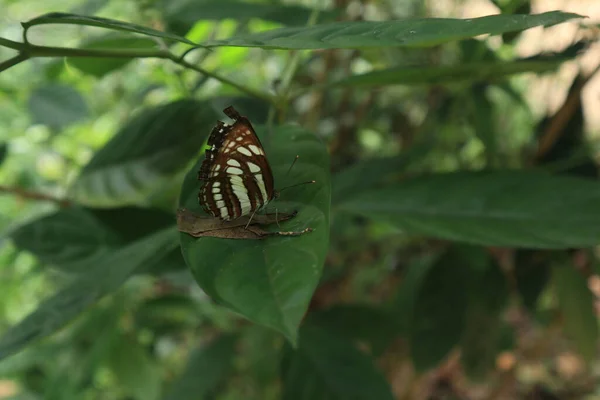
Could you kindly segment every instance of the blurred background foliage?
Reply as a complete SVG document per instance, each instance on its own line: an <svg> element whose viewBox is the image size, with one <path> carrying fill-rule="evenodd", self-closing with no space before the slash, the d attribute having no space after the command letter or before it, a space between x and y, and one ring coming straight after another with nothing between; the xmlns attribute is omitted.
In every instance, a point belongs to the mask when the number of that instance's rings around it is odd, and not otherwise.
<svg viewBox="0 0 600 400"><path fill-rule="evenodd" d="M327 22L441 17L470 18L494 14L523 14L562 10L590 16L551 27L452 41L436 46L284 51L245 47L217 47L192 51L186 61L244 86L247 90L162 58L33 58L0 73L0 333L0 398L23 399L526 399L600 399L600 364L598 360L598 319L600 282L597 246L600 236L600 194L597 184L597 138L600 131L599 48L600 6L596 1L494 0L395 1L343 0L322 1L104 0L0 0L0 37L20 42L23 22L53 10L106 17L180 35L193 42L208 42L275 28ZM201 147L222 109L232 103L259 126L291 122L313 133L328 150L332 184L329 247L319 282L302 323L296 348L275 330L250 322L229 308L215 304L194 280L172 233L183 177L202 155ZM41 25L30 28L27 39L36 45L151 52L167 46L181 55L189 45L80 25ZM283 92L288 101L273 107L266 100ZM0 46L0 61L16 56L13 50Z"/></svg>

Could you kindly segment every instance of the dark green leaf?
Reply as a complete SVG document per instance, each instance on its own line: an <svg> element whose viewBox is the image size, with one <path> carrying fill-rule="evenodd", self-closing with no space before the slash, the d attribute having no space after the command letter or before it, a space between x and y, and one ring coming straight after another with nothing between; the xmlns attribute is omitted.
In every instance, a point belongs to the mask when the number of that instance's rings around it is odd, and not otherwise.
<svg viewBox="0 0 600 400"><path fill-rule="evenodd" d="M137 325L141 328L146 328L152 330L156 335L168 334L182 329L195 327L198 323L199 318L197 304L188 296L177 294L169 294L156 298L150 299L139 306L135 313L135 320Z"/></svg>
<svg viewBox="0 0 600 400"><path fill-rule="evenodd" d="M394 176L401 174L409 165L422 158L431 150L433 142L415 145L406 152L402 152L399 156L376 158L359 162L351 166L336 173L332 178L332 203L335 205L341 203L350 195L365 191L381 185Z"/></svg>
<svg viewBox="0 0 600 400"><path fill-rule="evenodd" d="M598 320L596 316L594 305L594 296L589 289L585 277L579 272L570 266L562 266L555 266L553 270L553 280L564 322L564 327L566 334L570 337L581 356L590 362L596 359L595 354L596 354L599 337Z"/></svg>
<svg viewBox="0 0 600 400"><path fill-rule="evenodd" d="M308 21L313 10L308 8L296 5L250 3L246 2L229 0L222 1L212 0L197 1L191 0L174 2L169 0L163 2L163 14L170 30L184 35L196 22L203 20L214 20L218 21L226 19L245 20L252 18L256 18L288 25L305 25ZM333 20L335 13L331 11L320 11L319 21Z"/></svg>
<svg viewBox="0 0 600 400"><path fill-rule="evenodd" d="M118 35L106 35L105 37L95 38L84 43L80 48L85 49L144 49L157 48L157 43L152 39L141 37ZM68 63L83 72L93 75L97 77L101 77L108 73L118 69L124 66L133 60L133 58L97 58L69 57L67 59Z"/></svg>
<svg viewBox="0 0 600 400"><path fill-rule="evenodd" d="M394 47L429 47L448 42L485 34L497 35L506 32L519 31L538 26L549 26L582 17L576 14L554 11L535 15L496 15L470 19L451 19L429 18L393 21L342 22L306 27L276 29L258 33L204 42L205 46L226 46L255 47L281 49L319 49L342 48Z"/></svg>
<svg viewBox="0 0 600 400"><path fill-rule="evenodd" d="M81 15L55 12L42 15L26 22L22 23L23 27L27 29L33 26L48 24L65 24L91 26L114 30L131 32L180 42L192 45L196 44L183 37L167 32L163 32L146 27L126 22L105 18Z"/></svg>
<svg viewBox="0 0 600 400"><path fill-rule="evenodd" d="M319 326L331 332L335 332L338 337L344 337L348 339L363 341L368 344L374 355L379 356L397 335L397 329L391 315L380 309L366 305L354 304L352 305L340 305L324 310L311 313L308 318L312 324Z"/></svg>
<svg viewBox="0 0 600 400"><path fill-rule="evenodd" d="M134 399L141 400L154 400L159 398L161 383L161 371L158 364L137 341L129 337L125 336L115 341L109 352L109 366L124 391Z"/></svg>
<svg viewBox="0 0 600 400"><path fill-rule="evenodd" d="M553 252L546 252L523 249L519 250L515 253L515 263L514 276L516 283L516 288L526 309L534 316L536 312L538 299L550 280L551 274L551 263L556 254Z"/></svg>
<svg viewBox="0 0 600 400"><path fill-rule="evenodd" d="M342 338L330 334L325 330L306 324L301 328L298 349L286 355L286 359L283 367L283 377L284 385L282 398L286 400L305 399L338 399L367 400L375 399L384 400L394 398L390 388L384 377L376 368L372 359L359 351L349 342Z"/></svg>
<svg viewBox="0 0 600 400"><path fill-rule="evenodd" d="M219 383L223 380L231 367L235 352L236 336L232 335L222 335L208 344L193 351L189 357L186 368L182 375L174 382L164 399L167 400L194 400L204 398L209 393L214 390Z"/></svg>
<svg viewBox="0 0 600 400"><path fill-rule="evenodd" d="M85 119L88 115L88 109L85 99L74 89L70 86L58 84L50 84L50 85L39 87L32 92L29 99L29 110L35 123L44 124L54 129L60 129L80 120Z"/></svg>
<svg viewBox="0 0 600 400"><path fill-rule="evenodd" d="M351 76L331 83L327 86L344 86L367 87L389 85L428 85L449 84L463 82L497 81L514 74L530 72L541 73L552 71L558 68L566 59L562 56L554 59L538 60L521 60L501 62L475 62L446 66L431 66L403 67L378 70L363 74Z"/></svg>
<svg viewBox="0 0 600 400"><path fill-rule="evenodd" d="M466 316L466 326L462 336L461 359L465 372L470 378L482 380L494 369L497 354L501 351L502 329L502 313L508 301L509 294L506 279L499 266L492 262L491 257L482 249L477 250L484 255L484 270L477 273L472 269L473 279L470 279L469 298Z"/></svg>
<svg viewBox="0 0 600 400"><path fill-rule="evenodd" d="M137 270L150 264L174 249L177 245L177 236L174 228L169 228L151 235L114 252L107 254L90 266L87 274L79 277L66 287L47 299L33 312L18 324L10 328L0 339L0 359L4 358L19 351L33 341L47 336L57 331L84 310L104 296L116 290Z"/></svg>
<svg viewBox="0 0 600 400"><path fill-rule="evenodd" d="M328 247L329 231L330 184L328 155L321 141L312 134L296 127L279 127L272 133L270 141L262 140L275 176L275 187L281 188L292 184L314 180L316 184L300 186L283 192L280 198L269 205L268 212L287 212L298 209L299 213L294 219L281 224L281 231L300 230L311 226L315 231L298 237L274 237L259 241L212 238L207 237L196 239L185 233L181 233L182 250L187 264L191 269L199 285L216 301L234 310L256 323L273 328L283 333L290 341L295 342L298 326L308 306L309 301L319 281L324 260ZM197 180L201 159L185 178L179 205L199 214L203 214L197 196L200 186ZM285 175L296 155L301 156L290 173ZM265 131L264 127L256 127L259 135ZM280 230L276 225L267 228Z"/></svg>
<svg viewBox="0 0 600 400"><path fill-rule="evenodd" d="M418 275L419 279L410 279L419 286L411 288L402 287L402 290L410 290L413 297L408 304L411 305L408 326L411 357L415 368L419 371L424 371L434 367L447 356L450 351L458 344L465 325L465 315L468 302L467 292L469 275L473 269L468 251L458 248L452 248L426 269L408 273Z"/></svg>
<svg viewBox="0 0 600 400"><path fill-rule="evenodd" d="M7 157L8 153L8 144L5 142L1 143L0 144L0 166L3 164Z"/></svg>
<svg viewBox="0 0 600 400"><path fill-rule="evenodd" d="M62 270L73 272L87 270L88 266L104 257L122 243L120 239L115 233L104 226L88 211L78 208L64 208L55 213L30 222L18 228L12 232L11 237L18 248L32 253L43 263L57 266Z"/></svg>
<svg viewBox="0 0 600 400"><path fill-rule="evenodd" d="M72 197L81 203L95 207L114 207L144 202L149 195L160 190L199 152L217 117L214 112L207 103L190 100L181 100L143 112L117 133L92 159L83 169L79 177L71 188Z"/></svg>
<svg viewBox="0 0 600 400"><path fill-rule="evenodd" d="M452 240L486 245L540 248L563 248L592 246L598 244L600 236L600 188L595 181L528 171L495 171L491 172L462 172L439 174L410 179L384 188L357 194L339 205L338 209L362 215L366 217L390 223L410 233L421 234Z"/></svg>
<svg viewBox="0 0 600 400"><path fill-rule="evenodd" d="M496 124L494 116L494 104L488 99L487 92L487 85L483 84L477 84L472 87L470 92L473 105L472 119L475 133L479 139L484 144L488 163L495 166L495 160L498 154L497 135L495 128Z"/></svg>

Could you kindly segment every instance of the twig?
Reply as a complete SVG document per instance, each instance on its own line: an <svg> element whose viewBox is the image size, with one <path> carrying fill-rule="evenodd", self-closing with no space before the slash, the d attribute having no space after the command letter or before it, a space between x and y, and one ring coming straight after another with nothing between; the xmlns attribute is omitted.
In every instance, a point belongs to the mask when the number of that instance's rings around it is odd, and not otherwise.
<svg viewBox="0 0 600 400"><path fill-rule="evenodd" d="M29 58L26 54L20 53L15 56L7 60L0 63L0 72L4 71L28 59Z"/></svg>
<svg viewBox="0 0 600 400"><path fill-rule="evenodd" d="M72 206L72 202L67 199L62 199L58 198L42 193L29 191L18 187L12 187L8 186L0 185L0 192L5 193L13 194L22 198L32 200L36 200L53 202L57 204L62 207L68 207Z"/></svg>

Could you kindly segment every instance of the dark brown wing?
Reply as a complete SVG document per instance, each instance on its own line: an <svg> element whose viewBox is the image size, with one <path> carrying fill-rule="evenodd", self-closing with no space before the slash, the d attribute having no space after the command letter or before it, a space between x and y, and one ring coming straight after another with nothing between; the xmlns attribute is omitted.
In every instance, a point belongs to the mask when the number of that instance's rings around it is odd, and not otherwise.
<svg viewBox="0 0 600 400"><path fill-rule="evenodd" d="M199 201L207 213L224 220L231 220L253 213L269 202L274 196L274 183L271 169L262 146L249 120L239 115L233 108L229 107L224 112L236 122L230 126L221 122L217 123L210 136L208 142L211 148L206 151L206 157L199 172L199 178L205 182L199 194Z"/></svg>

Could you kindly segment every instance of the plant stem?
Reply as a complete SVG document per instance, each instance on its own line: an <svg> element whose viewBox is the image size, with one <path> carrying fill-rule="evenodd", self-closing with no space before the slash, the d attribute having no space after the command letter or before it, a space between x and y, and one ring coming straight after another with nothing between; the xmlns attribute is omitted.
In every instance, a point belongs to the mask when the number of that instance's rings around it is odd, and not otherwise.
<svg viewBox="0 0 600 400"><path fill-rule="evenodd" d="M68 207L72 205L70 201L66 199L55 198L55 197L41 193L29 191L18 187L12 187L0 185L0 192L9 193L25 199L34 200L48 201L53 202L62 207Z"/></svg>
<svg viewBox="0 0 600 400"><path fill-rule="evenodd" d="M19 54L7 60L0 63L0 72L1 72L10 68L28 59L29 58L26 54L20 53Z"/></svg>
<svg viewBox="0 0 600 400"><path fill-rule="evenodd" d="M202 68L187 62L181 57L163 49L158 50L130 49L123 50L117 49L113 50L105 49L84 49L33 45L29 43L22 43L16 42L0 37L0 45L15 50L19 51L19 55L8 60L0 64L0 72L29 58L40 57L78 57L101 58L150 58L167 59L188 69L191 69L223 83L231 86L244 93L253 97L259 98L273 104L277 103L275 97L240 84L220 75L206 70Z"/></svg>

